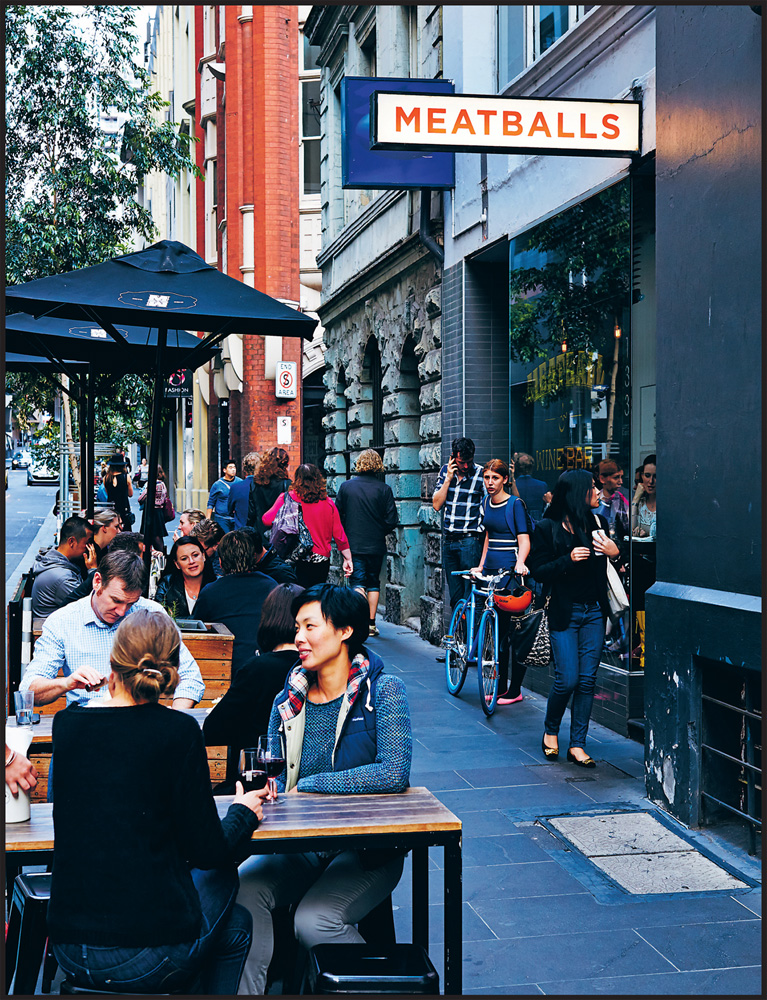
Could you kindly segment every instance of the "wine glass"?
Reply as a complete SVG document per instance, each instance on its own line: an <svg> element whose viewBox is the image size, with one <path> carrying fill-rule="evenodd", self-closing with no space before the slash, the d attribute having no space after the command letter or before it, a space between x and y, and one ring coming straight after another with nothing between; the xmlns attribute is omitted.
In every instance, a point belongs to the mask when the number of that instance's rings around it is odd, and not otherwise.
<svg viewBox="0 0 767 1000"><path fill-rule="evenodd" d="M267 772L258 761L258 748L245 748L240 751L239 758L239 777L246 792L263 788L267 782Z"/></svg>
<svg viewBox="0 0 767 1000"><path fill-rule="evenodd" d="M276 801L278 797L276 778L282 771L285 765L285 760L283 755L279 736L261 735L258 740L258 757L259 767L263 768L267 774L269 790L269 797L272 801Z"/></svg>

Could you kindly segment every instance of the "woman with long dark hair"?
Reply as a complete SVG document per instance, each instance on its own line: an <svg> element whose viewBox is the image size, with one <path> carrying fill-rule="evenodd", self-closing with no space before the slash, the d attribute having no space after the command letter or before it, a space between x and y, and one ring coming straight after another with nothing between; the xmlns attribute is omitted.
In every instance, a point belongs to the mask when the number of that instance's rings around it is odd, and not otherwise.
<svg viewBox="0 0 767 1000"><path fill-rule="evenodd" d="M152 532L152 547L158 551L165 552L165 538L168 534L166 526L165 509L165 503L168 498L167 477L162 467L158 464L155 492L155 500L149 512L151 534ZM140 494L138 500L140 506L146 506L148 484Z"/></svg>
<svg viewBox="0 0 767 1000"><path fill-rule="evenodd" d="M236 995L251 939L251 920L245 908L235 903L237 880L236 862L262 817L263 791L244 792L239 782L226 816L220 821L212 794L203 739L195 719L157 703L160 697L172 693L178 681L180 633L167 614L142 609L125 618L115 634L110 656L109 699L69 707L56 715L53 726L55 809L54 813L55 851L48 919L52 949L64 973L86 989L152 994L187 991L197 975L204 995ZM97 754L100 783L84 775L83 764Z"/></svg>
<svg viewBox="0 0 767 1000"><path fill-rule="evenodd" d="M312 464L303 464L296 469L294 484L288 495L301 504L304 521L312 536L314 544L312 553L306 559L296 560L295 565L297 581L300 586L307 588L327 581L330 565L331 543L334 539L342 556L344 575L350 576L354 567L348 539L343 528L337 507L327 494L326 481L318 467ZM271 526L284 501L282 493L262 518L264 525Z"/></svg>
<svg viewBox="0 0 767 1000"><path fill-rule="evenodd" d="M592 473L586 470L572 470L562 474L557 482L549 509L535 528L528 563L532 575L543 584L550 595L548 616L556 678L550 692L544 724L542 750L546 760L557 760L559 751L558 734L565 709L572 696L570 739L567 760L588 768L597 766L585 749L597 671L604 640L606 619L609 609L607 597L607 559L619 557L619 548L609 537L607 520L593 512L600 502Z"/></svg>
<svg viewBox="0 0 767 1000"><path fill-rule="evenodd" d="M288 475L289 454L283 449L276 447L261 458L259 466L254 473L248 500L247 525L253 527L261 533L263 545L266 549L269 545L269 534L262 521L263 516L292 483Z"/></svg>
<svg viewBox="0 0 767 1000"><path fill-rule="evenodd" d="M183 536L173 544L168 558L165 572L159 583L155 599L165 607L173 617L185 618L193 615L196 602L203 587L217 578L200 539L194 536Z"/></svg>

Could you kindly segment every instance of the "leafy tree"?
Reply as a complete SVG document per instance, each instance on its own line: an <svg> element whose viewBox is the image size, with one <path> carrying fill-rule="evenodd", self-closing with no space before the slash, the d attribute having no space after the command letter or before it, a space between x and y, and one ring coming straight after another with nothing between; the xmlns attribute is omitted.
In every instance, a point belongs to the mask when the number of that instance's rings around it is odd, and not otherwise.
<svg viewBox="0 0 767 1000"><path fill-rule="evenodd" d="M538 225L530 234L526 249L544 254L541 266L519 268L510 272L510 344L512 359L528 362L537 357L548 357L553 343L566 341L570 350L591 349L596 334L628 305L630 292L629 193L627 184L619 184Z"/></svg>
<svg viewBox="0 0 767 1000"><path fill-rule="evenodd" d="M89 5L78 8L55 5L6 5L5 10L6 48L6 284L15 284L88 266L131 251L139 243L157 238L150 212L135 200L145 174L156 169L176 178L183 169L201 176L190 154L191 138L161 116L167 102L151 90L149 74L135 62L136 44L133 22L139 6ZM145 440L151 421L151 381L139 375L124 378L107 394L99 393L96 403L96 438L123 444ZM33 410L51 410L52 394L36 375L13 373L6 378L22 428L28 425ZM50 457L51 445L41 444L38 457ZM58 425L50 424L42 437L53 438ZM108 114L113 127L104 126Z"/></svg>

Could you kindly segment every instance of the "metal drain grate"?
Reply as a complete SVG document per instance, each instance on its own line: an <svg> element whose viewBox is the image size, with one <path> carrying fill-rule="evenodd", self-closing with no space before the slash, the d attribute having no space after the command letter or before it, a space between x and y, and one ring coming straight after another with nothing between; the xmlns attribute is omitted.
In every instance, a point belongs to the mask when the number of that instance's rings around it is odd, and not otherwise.
<svg viewBox="0 0 767 1000"><path fill-rule="evenodd" d="M597 815L558 817L549 819L550 825L599 868L631 894L648 894L728 890L748 888L746 884L703 855L690 844L671 831L646 812L628 812Z"/></svg>

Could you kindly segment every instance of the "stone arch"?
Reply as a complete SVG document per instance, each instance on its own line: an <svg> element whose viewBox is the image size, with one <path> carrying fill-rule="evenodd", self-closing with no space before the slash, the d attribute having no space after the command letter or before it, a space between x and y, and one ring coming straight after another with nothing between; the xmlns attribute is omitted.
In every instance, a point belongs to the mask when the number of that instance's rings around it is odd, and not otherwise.
<svg viewBox="0 0 767 1000"><path fill-rule="evenodd" d="M421 499L420 434L420 384L415 336L407 334L399 356L395 391L386 398L384 406L386 421L386 451L385 464L388 482L394 492L398 507L400 523L394 535L390 536L386 593L386 620L401 622L420 615L420 600L423 589L424 562L423 539L418 516Z"/></svg>
<svg viewBox="0 0 767 1000"><path fill-rule="evenodd" d="M374 448L383 456L385 444L383 406L382 373L382 361L380 348L376 336L369 336L365 347L359 381L359 399L356 415L357 430L350 438L350 449L358 453L367 448ZM353 460L358 456L354 455Z"/></svg>

